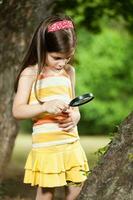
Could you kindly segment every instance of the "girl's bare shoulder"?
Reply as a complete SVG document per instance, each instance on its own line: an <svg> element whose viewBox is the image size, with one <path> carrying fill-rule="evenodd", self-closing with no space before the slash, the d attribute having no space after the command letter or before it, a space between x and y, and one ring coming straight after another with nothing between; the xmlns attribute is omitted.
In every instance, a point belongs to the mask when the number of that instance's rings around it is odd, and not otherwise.
<svg viewBox="0 0 133 200"><path fill-rule="evenodd" d="M24 69L21 73L20 77L23 77L33 79L33 80L36 79L38 70L38 66L36 65L32 66L29 66Z"/></svg>
<svg viewBox="0 0 133 200"><path fill-rule="evenodd" d="M68 64L65 66L65 71L71 76L75 75L75 69L72 65Z"/></svg>
<svg viewBox="0 0 133 200"><path fill-rule="evenodd" d="M21 72L20 77L18 83L17 91L16 94L14 102L16 104L27 104L33 83L36 78L37 72L37 67L35 66L29 66L27 67Z"/></svg>

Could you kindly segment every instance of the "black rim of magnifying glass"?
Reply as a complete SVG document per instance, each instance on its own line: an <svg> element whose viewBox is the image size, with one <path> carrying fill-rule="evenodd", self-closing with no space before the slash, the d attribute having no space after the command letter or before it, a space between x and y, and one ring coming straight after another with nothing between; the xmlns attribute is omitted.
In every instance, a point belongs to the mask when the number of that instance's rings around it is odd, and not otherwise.
<svg viewBox="0 0 133 200"><path fill-rule="evenodd" d="M69 104L69 106L76 107L74 106L79 106L87 103L93 99L94 97L92 93L88 93L81 95L77 97L72 100L71 101ZM88 98L88 100L82 103L77 104L79 105L74 105L75 102L78 101L85 99L86 98Z"/></svg>

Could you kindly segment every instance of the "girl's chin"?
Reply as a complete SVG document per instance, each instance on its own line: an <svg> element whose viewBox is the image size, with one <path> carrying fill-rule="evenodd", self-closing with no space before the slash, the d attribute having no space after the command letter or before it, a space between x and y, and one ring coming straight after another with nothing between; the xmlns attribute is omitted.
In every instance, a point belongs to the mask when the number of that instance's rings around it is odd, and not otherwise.
<svg viewBox="0 0 133 200"><path fill-rule="evenodd" d="M55 68L53 69L58 70L62 70L64 68L60 66L55 66Z"/></svg>
<svg viewBox="0 0 133 200"><path fill-rule="evenodd" d="M64 68L63 67L59 66L49 66L52 71L60 71Z"/></svg>

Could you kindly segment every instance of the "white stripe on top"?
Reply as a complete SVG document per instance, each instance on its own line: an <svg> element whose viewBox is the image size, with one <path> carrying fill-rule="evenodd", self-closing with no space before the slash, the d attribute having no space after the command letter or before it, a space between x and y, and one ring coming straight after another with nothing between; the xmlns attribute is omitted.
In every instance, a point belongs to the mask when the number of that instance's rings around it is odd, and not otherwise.
<svg viewBox="0 0 133 200"><path fill-rule="evenodd" d="M47 133L49 132L50 135L52 132L60 131L58 132L62 131L62 128L60 128L58 123L46 123L42 124L33 126L33 134L32 132L33 135ZM73 129L73 132L77 132L77 127L76 125Z"/></svg>
<svg viewBox="0 0 133 200"><path fill-rule="evenodd" d="M32 145L33 148L38 148L51 146L65 144L74 142L80 139L79 137L75 138L70 138L63 140L54 141L50 142L39 143L33 144Z"/></svg>
<svg viewBox="0 0 133 200"><path fill-rule="evenodd" d="M37 89L41 88L45 88L54 86L55 88L55 86L59 87L57 86L62 86L71 87L71 83L69 79L68 78L63 76L57 77L51 76L53 77L46 77L43 79L41 79L37 81L37 86L36 84ZM34 86L35 82L33 83L32 92L34 92Z"/></svg>
<svg viewBox="0 0 133 200"><path fill-rule="evenodd" d="M46 124L37 125L33 126L33 135L36 134L42 133L46 133L50 132L51 134L51 131L55 131L53 132L58 131L63 131L61 130L63 129L59 128L59 124L57 123L44 123Z"/></svg>
<svg viewBox="0 0 133 200"><path fill-rule="evenodd" d="M64 94L60 95L52 95L48 97L40 97L39 99L44 102L47 101L58 99L63 101L68 104L69 104L71 100L69 96ZM40 103L36 100L34 101L29 102L30 105L34 104L38 104Z"/></svg>

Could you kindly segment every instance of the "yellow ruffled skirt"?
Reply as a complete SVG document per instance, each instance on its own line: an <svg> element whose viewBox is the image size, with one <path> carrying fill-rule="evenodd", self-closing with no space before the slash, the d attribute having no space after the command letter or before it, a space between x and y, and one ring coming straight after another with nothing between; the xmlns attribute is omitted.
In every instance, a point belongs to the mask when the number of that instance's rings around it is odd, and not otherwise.
<svg viewBox="0 0 133 200"><path fill-rule="evenodd" d="M28 156L25 166L25 168L24 183L28 183L32 186L39 185L37 186L44 187L56 187L60 186L76 184L77 182L77 185L86 180L89 170L89 168L86 156L84 151L81 145L79 140L76 140L78 141L72 143L42 148L36 148L32 149Z"/></svg>

